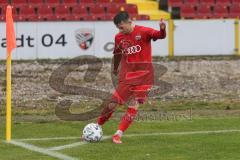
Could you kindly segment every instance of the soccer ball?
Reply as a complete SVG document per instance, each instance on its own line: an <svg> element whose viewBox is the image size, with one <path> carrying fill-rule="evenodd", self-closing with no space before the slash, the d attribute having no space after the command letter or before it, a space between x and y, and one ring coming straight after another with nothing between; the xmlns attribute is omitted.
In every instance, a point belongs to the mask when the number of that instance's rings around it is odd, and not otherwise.
<svg viewBox="0 0 240 160"><path fill-rule="evenodd" d="M91 142L97 142L101 140L103 134L101 126L95 123L89 123L91 124L87 124L84 128L83 130L83 134L82 138L86 141Z"/></svg>

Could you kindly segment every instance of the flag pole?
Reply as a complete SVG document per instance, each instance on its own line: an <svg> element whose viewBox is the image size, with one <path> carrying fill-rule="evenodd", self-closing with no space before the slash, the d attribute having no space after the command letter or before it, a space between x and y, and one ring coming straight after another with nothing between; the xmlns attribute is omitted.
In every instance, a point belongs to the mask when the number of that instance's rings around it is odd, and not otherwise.
<svg viewBox="0 0 240 160"><path fill-rule="evenodd" d="M7 58L6 73L7 71L6 76L6 86L7 84L6 91L6 140L7 142L11 141L11 115L12 117L11 108L11 54L8 54Z"/></svg>
<svg viewBox="0 0 240 160"><path fill-rule="evenodd" d="M6 73L6 141L9 142L11 141L11 123L12 119L11 96L11 53L14 48L16 48L16 40L15 36L14 25L12 15L12 7L9 5L8 4L6 11L6 30L7 48L7 54Z"/></svg>

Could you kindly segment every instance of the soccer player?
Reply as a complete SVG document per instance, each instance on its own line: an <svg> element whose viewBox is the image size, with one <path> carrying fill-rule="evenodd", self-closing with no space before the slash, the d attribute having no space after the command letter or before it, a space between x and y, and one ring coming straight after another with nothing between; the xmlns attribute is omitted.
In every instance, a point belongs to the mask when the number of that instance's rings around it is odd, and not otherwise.
<svg viewBox="0 0 240 160"><path fill-rule="evenodd" d="M166 25L161 20L160 24L160 30L157 30L150 28L133 24L127 12L121 10L114 18L114 23L119 30L119 33L115 37L115 47L113 53L113 61L114 65L113 74L119 76L118 84L112 96L111 100L105 106L98 120L98 125L103 125L112 115L116 108L117 104L127 104L128 108L119 125L118 129L112 138L112 141L117 144L122 144L121 138L123 134L133 121L137 114L139 104L143 104L147 97L147 93L153 84L153 68L152 61L151 44L151 40L164 39L166 36Z"/></svg>

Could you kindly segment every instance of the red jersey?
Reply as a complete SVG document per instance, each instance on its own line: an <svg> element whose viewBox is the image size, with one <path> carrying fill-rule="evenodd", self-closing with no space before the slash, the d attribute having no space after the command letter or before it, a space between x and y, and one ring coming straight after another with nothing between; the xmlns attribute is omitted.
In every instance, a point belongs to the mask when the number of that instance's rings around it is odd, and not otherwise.
<svg viewBox="0 0 240 160"><path fill-rule="evenodd" d="M151 28L135 25L133 31L129 34L118 33L115 37L115 48L113 54L121 54L121 66L119 76L119 82L128 83L126 84L142 85L147 83L148 84L153 84L153 74L152 57L151 40L155 40L165 38L166 34L165 30L163 31L155 30Z"/></svg>

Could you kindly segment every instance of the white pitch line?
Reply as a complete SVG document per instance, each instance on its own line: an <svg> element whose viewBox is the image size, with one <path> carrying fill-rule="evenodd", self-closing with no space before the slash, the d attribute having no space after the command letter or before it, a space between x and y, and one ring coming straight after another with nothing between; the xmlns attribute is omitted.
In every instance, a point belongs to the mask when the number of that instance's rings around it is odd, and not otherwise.
<svg viewBox="0 0 240 160"><path fill-rule="evenodd" d="M76 158L72 157L59 153L52 151L47 150L47 149L42 148L29 144L25 143L12 140L13 141L7 142L4 143L9 143L14 145L19 146L26 149L40 153L46 155L56 158L60 159L61 160L79 160Z"/></svg>
<svg viewBox="0 0 240 160"><path fill-rule="evenodd" d="M137 134L132 134L124 135L124 137L129 137L146 136L158 136L165 135L169 136L174 135L186 135L203 134L209 134L216 133L214 134L223 133L240 132L240 130L218 130L214 131L197 131L181 132L174 132L158 133L153 133ZM59 146L48 148L48 150L54 151L61 150L69 148L71 148L83 145L88 144L88 142L78 142L74 143L65 145ZM110 136L105 136L101 139L104 140L109 139L112 137Z"/></svg>
<svg viewBox="0 0 240 160"><path fill-rule="evenodd" d="M80 135L79 137L55 137L41 138L31 138L19 139L15 139L13 140L20 141L42 141L57 140L69 140L76 139L80 139Z"/></svg>
<svg viewBox="0 0 240 160"><path fill-rule="evenodd" d="M61 146L52 147L47 149L48 150L53 151L62 150L67 148L71 148L83 145L87 143L88 142L77 142L75 143L69 144Z"/></svg>
<svg viewBox="0 0 240 160"><path fill-rule="evenodd" d="M213 131L196 131L180 132L176 132L160 133L154 133L138 134L132 134L124 135L125 137L129 137L144 136L153 136L168 135L186 135L201 134L208 134L217 133L215 134L220 133L227 133L236 132L240 132L240 130L217 130Z"/></svg>
<svg viewBox="0 0 240 160"><path fill-rule="evenodd" d="M84 141L80 141L82 142L78 142L65 145L59 146L48 148L48 150L55 151L62 150L67 148L71 148L83 145L88 144L88 142ZM102 139L102 140L109 139L112 137L110 136L104 136Z"/></svg>
<svg viewBox="0 0 240 160"><path fill-rule="evenodd" d="M149 135L149 136L157 134L155 135L176 135L193 134L215 133L236 132L240 132L240 130L234 129L236 130L232 129L234 130L224 130L208 131L194 131L178 132L170 132L154 133L138 134L133 134L123 135L126 137L131 137L132 135L135 136L139 135L140 136L144 136ZM80 139L80 135L79 137L56 137L40 138L33 138L17 139L13 139L16 141L41 141L58 140L67 140Z"/></svg>

